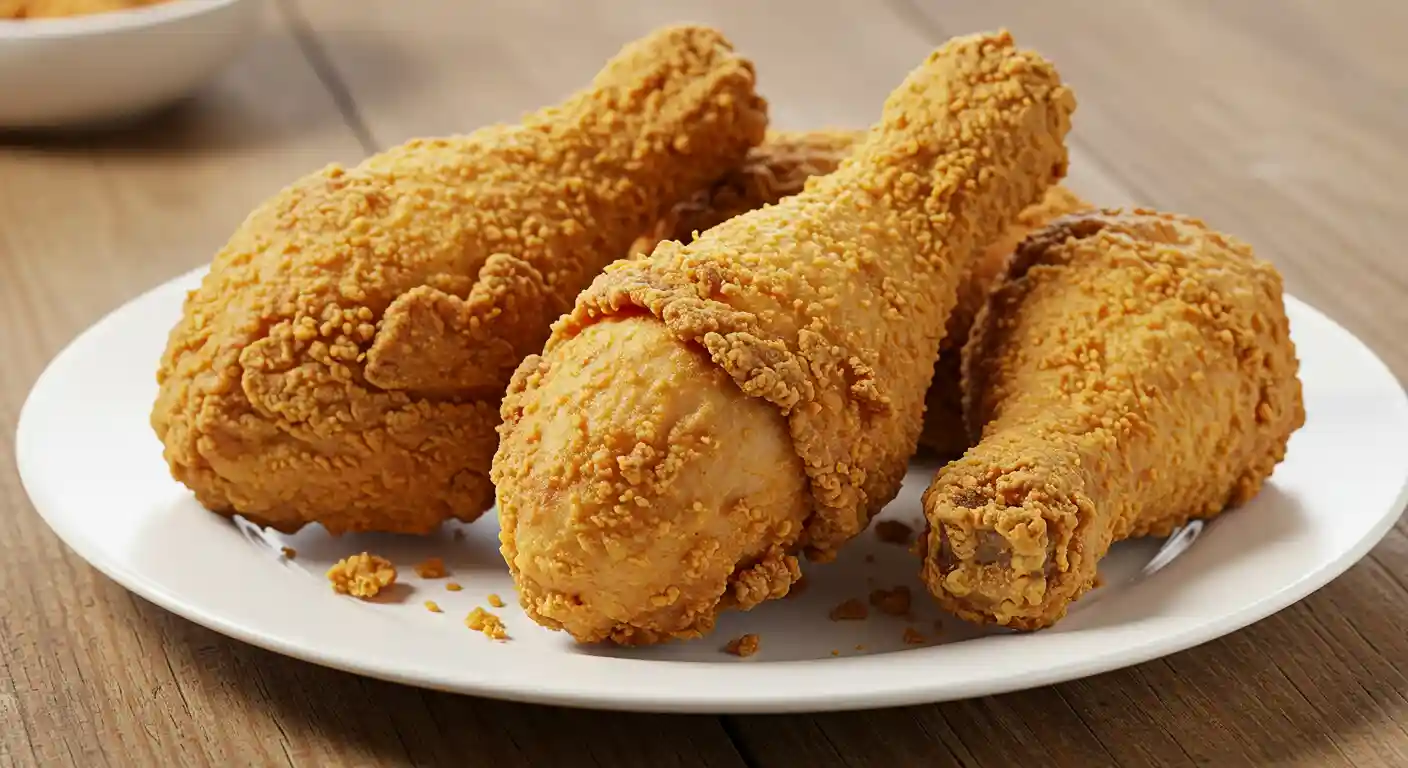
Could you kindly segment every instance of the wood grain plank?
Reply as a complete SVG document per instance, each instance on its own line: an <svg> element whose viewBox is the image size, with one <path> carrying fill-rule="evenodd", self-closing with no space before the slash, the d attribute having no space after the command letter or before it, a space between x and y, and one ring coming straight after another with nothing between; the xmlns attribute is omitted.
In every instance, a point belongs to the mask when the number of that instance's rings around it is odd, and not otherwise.
<svg viewBox="0 0 1408 768"><path fill-rule="evenodd" d="M1395 224L1408 215L1408 201L1393 191L1393 180L1408 175L1408 159L1399 147L1408 127L1408 110L1369 77L1347 78L1334 59L1318 59L1294 37L1271 35L1260 20L1291 15L1264 4L1238 4L1238 24L1224 23L1203 6L1144 2L1118 4L997 2L936 6L911 0L895 0L929 21L930 27L946 35L1007 25L1021 42L1049 55L1076 89L1079 101L1074 142L1149 204L1196 215L1247 240L1283 270L1290 290L1324 309L1375 348L1401 377L1408 369L1408 342L1390 329L1408 323L1408 306L1397 300L1408 283L1408 260L1393 258L1398 240ZM1302 23L1336 30L1337 52L1366 27L1325 11Z"/></svg>
<svg viewBox="0 0 1408 768"><path fill-rule="evenodd" d="M760 91L769 101L771 125L781 128L865 127L877 119L884 97L933 49L928 37L885 7L832 0L772 4L766 12L753 2L730 0L705 5L679 0L640 3L586 2L572 4L533 2L475 4L412 2L396 5L315 0L288 0L297 4L377 145L383 148L416 136L464 132L492 122L515 120L522 114L558 100L585 84L600 66L624 44L662 25L687 22L710 24L723 31L743 54L755 61ZM1073 162L1071 185L1092 199L1113 205L1131 203L1136 197L1095 162Z"/></svg>
<svg viewBox="0 0 1408 768"><path fill-rule="evenodd" d="M286 762L278 723L258 708L259 699L233 695L229 684L202 689L200 674L211 660L180 655L191 650L177 630L186 623L148 605L144 611L124 592L65 549L31 510L15 476L12 435L23 396L45 362L78 331L117 304L173 274L206 262L253 205L296 175L333 160L357 159L362 150L274 11L268 8L258 38L242 59L191 100L128 129L97 135L6 135L0 138L0 336L5 339L6 362L0 376L0 539L6 547L0 566L0 656L5 674L0 686L0 742L7 757L19 765L192 765ZM238 644L222 639L204 644L228 656Z"/></svg>

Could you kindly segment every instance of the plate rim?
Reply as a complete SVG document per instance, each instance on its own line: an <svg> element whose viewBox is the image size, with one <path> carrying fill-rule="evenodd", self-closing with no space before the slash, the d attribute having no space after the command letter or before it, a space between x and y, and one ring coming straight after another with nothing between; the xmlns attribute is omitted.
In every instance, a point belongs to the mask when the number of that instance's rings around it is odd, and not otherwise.
<svg viewBox="0 0 1408 768"><path fill-rule="evenodd" d="M118 585L176 615L227 637L299 660L371 678L435 690L527 703L603 710L665 713L738 714L850 711L950 701L1031 689L1124 668L1193 648L1256 623L1308 597L1362 560L1392 529L1408 504L1408 466L1394 501L1357 542L1327 562L1246 605L1208 621L1194 622L1189 628L1131 640L1117 651L1056 665L1019 678L1000 676L958 686L920 679L901 689L857 689L846 694L794 696L770 693L752 685L724 693L688 694L658 690L653 693L577 690L570 686L510 685L494 680L449 679L402 671L385 661L345 657L339 652L306 647L288 639L262 633L180 599L109 556L83 532L51 512L60 506L34 485L33 450L26 450L36 395L64 359L89 336L121 312L164 291L173 291L209 270L199 266L170 279L113 308L74 337L49 361L32 385L16 421L15 456L21 484L39 516L68 548ZM1351 339L1398 389L1399 403L1408 403L1404 385L1369 345L1312 305L1286 293L1283 300ZM834 659L767 662L767 666L831 664L838 674L857 674L881 655ZM676 662L641 659L599 658L600 662L627 668ZM752 665L708 665L740 669L755 677L760 670Z"/></svg>

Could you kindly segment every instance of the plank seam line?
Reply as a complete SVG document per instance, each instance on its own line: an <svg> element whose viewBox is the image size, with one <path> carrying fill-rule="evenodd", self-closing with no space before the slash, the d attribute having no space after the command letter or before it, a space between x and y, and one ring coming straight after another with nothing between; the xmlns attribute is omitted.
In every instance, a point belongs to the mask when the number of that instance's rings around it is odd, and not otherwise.
<svg viewBox="0 0 1408 768"><path fill-rule="evenodd" d="M378 143L360 113L350 90L336 68L313 28L296 4L296 0L277 0L277 5L305 59L331 96L345 124L352 132L366 154L371 155L380 151Z"/></svg>

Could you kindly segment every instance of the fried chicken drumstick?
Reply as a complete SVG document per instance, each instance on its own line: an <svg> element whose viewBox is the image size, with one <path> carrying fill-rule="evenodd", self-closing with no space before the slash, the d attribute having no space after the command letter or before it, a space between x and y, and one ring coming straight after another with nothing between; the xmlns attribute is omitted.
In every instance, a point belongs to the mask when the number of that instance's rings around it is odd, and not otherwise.
<svg viewBox="0 0 1408 768"><path fill-rule="evenodd" d="M708 187L675 206L670 213L632 246L632 256L647 256L662 239L689 243L696 235L738 215L772 204L802 191L809 177L832 173L865 135L864 131L816 130L812 131L770 131L762 144L750 151L745 162ZM919 444L945 460L957 458L970 446L962 415L960 352L990 287L1003 270L1014 248L1026 235L1058 217L1093 207L1062 185L1050 187L1040 201L1022 211L997 241L987 246L974 261L959 286L956 303L948 321L927 398Z"/></svg>
<svg viewBox="0 0 1408 768"><path fill-rule="evenodd" d="M980 315L964 353L964 383L968 422L981 430L976 446L940 472L923 498L928 523L922 577L944 607L970 621L1034 630L1051 625L1093 584L1099 562L1114 541L1138 535L1166 535L1192 518L1208 518L1251 499L1285 454L1287 439L1305 421L1296 361L1284 308L1280 275L1242 243L1189 218L1144 211L1108 211L1065 217L1026 239Z"/></svg>
<svg viewBox="0 0 1408 768"><path fill-rule="evenodd" d="M587 89L512 126L492 126L455 138L412 141L348 169L332 166L298 181L255 210L220 252L171 335L158 372L160 391L151 419L174 475L207 507L288 532L317 521L333 533L364 530L427 532L449 517L472 521L493 503L488 467L497 443L498 404L515 366L547 338L550 327L597 272L675 204L738 165L765 133L766 105L755 93L753 67L710 28L677 27L661 30L627 46L605 66Z"/></svg>
<svg viewBox="0 0 1408 768"><path fill-rule="evenodd" d="M662 242L649 258L616 262L580 297L572 313L557 323L542 355L524 360L510 385L493 473L498 493L502 549L528 616L586 642L649 643L708 632L720 608L746 608L786 594L800 574L796 552L827 560L897 493L918 436L923 397L957 287L973 255L1064 174L1073 96L1049 64L1033 53L1017 50L1006 32L955 39L937 51L887 99L882 121L837 169L775 205L730 219L688 244Z"/></svg>
<svg viewBox="0 0 1408 768"><path fill-rule="evenodd" d="M927 393L923 427L918 442L942 460L957 459L971 445L963 417L961 377L961 352L968 340L970 331L994 284L1003 272L1017 245L1031 232L1062 216L1091 208L1090 204L1061 185L1050 187L1039 202L1023 210L996 241L987 245L973 262L959 288L957 301L947 323L947 332L942 342L931 385Z"/></svg>

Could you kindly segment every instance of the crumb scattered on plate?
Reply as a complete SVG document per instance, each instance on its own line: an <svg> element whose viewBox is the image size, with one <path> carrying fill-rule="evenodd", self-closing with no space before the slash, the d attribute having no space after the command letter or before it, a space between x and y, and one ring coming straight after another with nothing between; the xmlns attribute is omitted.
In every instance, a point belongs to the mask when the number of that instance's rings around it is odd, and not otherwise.
<svg viewBox="0 0 1408 768"><path fill-rule="evenodd" d="M904 631L902 636L904 644L913 645L924 645L926 641L924 637L919 631L912 627L907 627Z"/></svg>
<svg viewBox="0 0 1408 768"><path fill-rule="evenodd" d="M374 597L383 589L396 581L397 572L391 562L381 557L364 552L340 560L327 571L326 575L336 592L364 599Z"/></svg>
<svg viewBox="0 0 1408 768"><path fill-rule="evenodd" d="M903 522L894 520L883 520L876 523L875 532L878 539L886 544L905 545L909 544L914 532L911 526Z"/></svg>
<svg viewBox="0 0 1408 768"><path fill-rule="evenodd" d="M415 566L415 570L418 576L422 578L431 579L441 578L445 577L448 573L445 568L442 558L438 557L431 557Z"/></svg>
<svg viewBox="0 0 1408 768"><path fill-rule="evenodd" d="M864 651L866 647L862 644L858 644L854 646L854 650L859 651Z"/></svg>
<svg viewBox="0 0 1408 768"><path fill-rule="evenodd" d="M505 603L499 595L495 593L490 593L486 598L491 607L500 608L504 607Z"/></svg>
<svg viewBox="0 0 1408 768"><path fill-rule="evenodd" d="M831 621L854 620L862 620L868 618L868 607L858 599L852 598L841 603L833 608L830 613Z"/></svg>
<svg viewBox="0 0 1408 768"><path fill-rule="evenodd" d="M452 534L452 538L456 540L461 540L465 538L465 534L463 528L455 528Z"/></svg>
<svg viewBox="0 0 1408 768"><path fill-rule="evenodd" d="M477 607L467 615L465 622L466 626L472 630L479 631L487 637L496 640L504 640L508 639L504 625L501 619L496 615L487 611L481 607Z"/></svg>
<svg viewBox="0 0 1408 768"><path fill-rule="evenodd" d="M830 651L831 656L836 657L840 655L840 651L836 649L834 649Z"/></svg>
<svg viewBox="0 0 1408 768"><path fill-rule="evenodd" d="M907 586L900 585L888 590L878 589L871 592L869 598L870 605L875 607L885 614L893 616L902 616L908 614L911 606L911 592Z"/></svg>
<svg viewBox="0 0 1408 768"><path fill-rule="evenodd" d="M281 549L282 555L287 559L292 560L297 557L297 552L293 547L283 546Z"/></svg>
<svg viewBox="0 0 1408 768"><path fill-rule="evenodd" d="M872 564L876 562L876 558L875 558L874 554L866 554L864 557L864 561L869 564Z"/></svg>
<svg viewBox="0 0 1408 768"><path fill-rule="evenodd" d="M754 655L759 650L760 644L760 639L758 635L749 633L741 636L730 641L725 648L726 652L744 658Z"/></svg>
<svg viewBox="0 0 1408 768"><path fill-rule="evenodd" d="M434 613L442 613L442 610L438 604L434 601L427 600L424 604L427 609L428 610Z"/></svg>
<svg viewBox="0 0 1408 768"><path fill-rule="evenodd" d="M447 591L456 592L461 591L462 587L459 583L455 582L447 582L446 587Z"/></svg>

